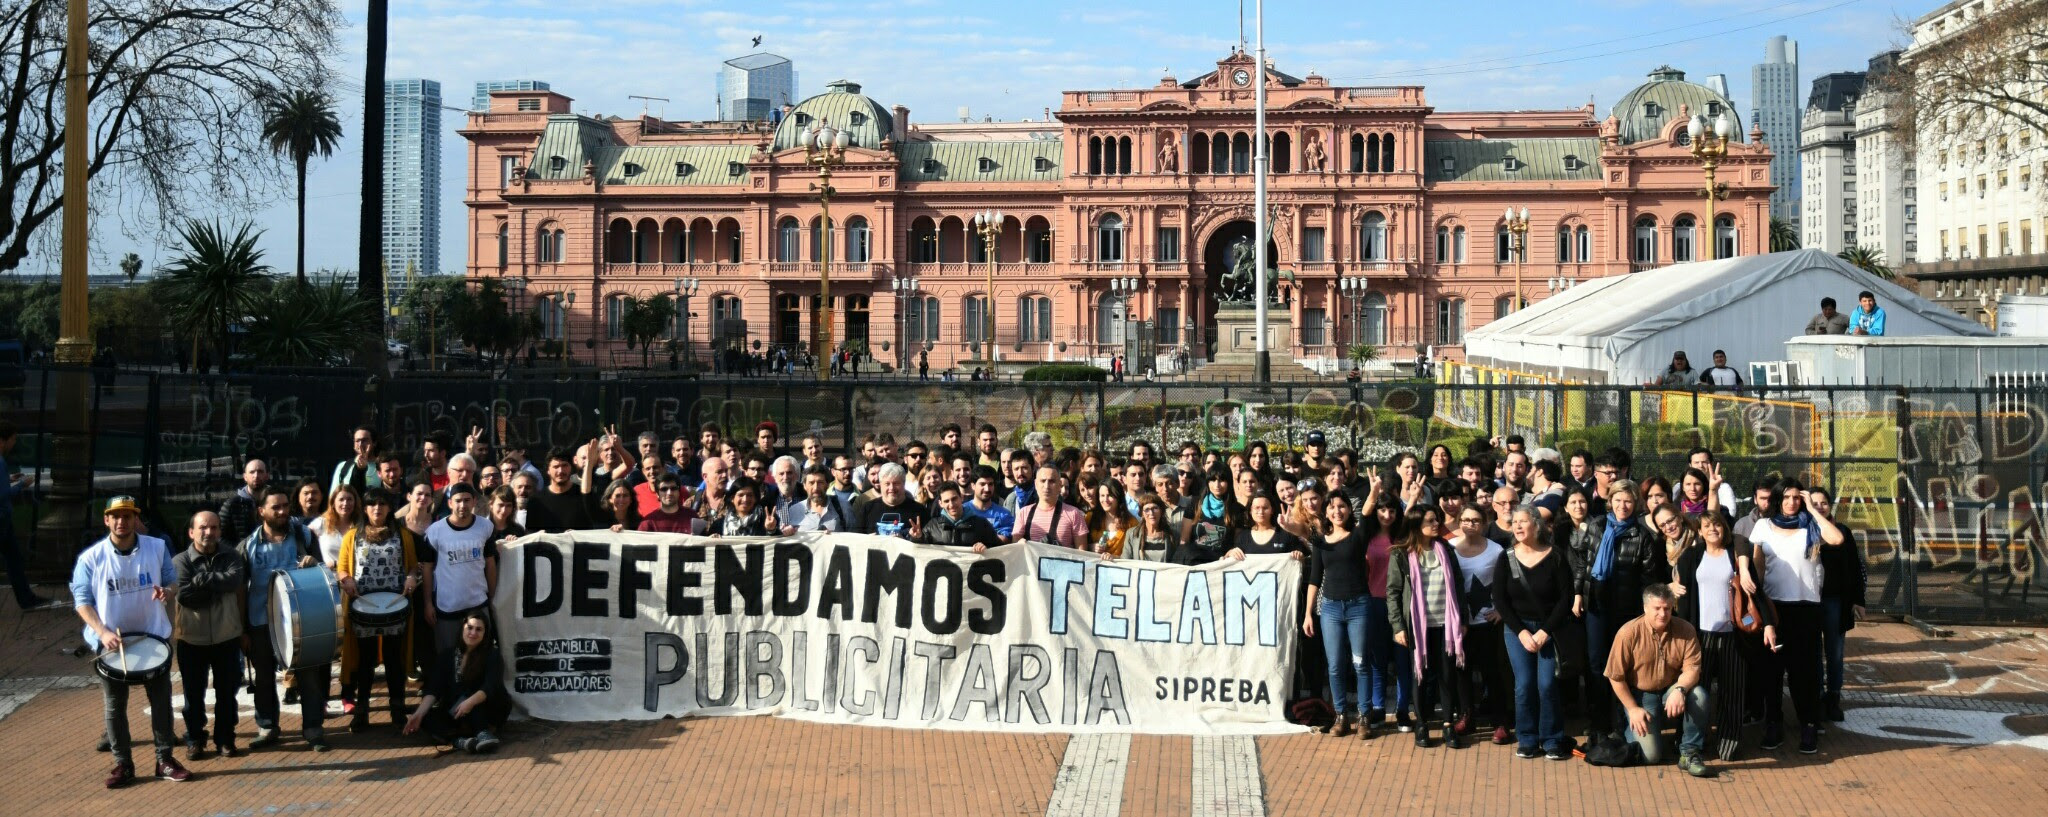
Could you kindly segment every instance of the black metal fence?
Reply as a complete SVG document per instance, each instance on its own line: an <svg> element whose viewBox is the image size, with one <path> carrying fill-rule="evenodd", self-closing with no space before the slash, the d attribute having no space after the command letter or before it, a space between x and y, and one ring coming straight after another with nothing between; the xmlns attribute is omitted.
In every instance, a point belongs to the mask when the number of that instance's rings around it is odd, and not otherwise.
<svg viewBox="0 0 2048 817"><path fill-rule="evenodd" d="M1323 431L1333 448L1355 448L1370 463L1444 444L1459 458L1473 440L1511 434L1565 454L1620 447L1634 454L1636 476L1678 477L1696 445L1715 450L1739 495L1760 475L1787 474L1834 489L1843 515L1858 531L1870 576L1870 607L1880 612L1951 622L2048 621L2048 599L2032 595L2045 547L2038 500L2048 473L2048 389L1779 388L1699 391L1528 383L1198 383L1056 384L770 379L500 380L402 376L380 384L337 374L207 376L151 372L102 375L86 404L92 501L124 493L141 496L155 528L181 537L185 513L218 503L236 487L242 459L263 456L279 478L326 477L348 449L350 427L368 422L401 451L416 452L425 436L440 431L459 441L480 427L500 446L520 446L534 453L585 443L605 427L677 437L710 422L745 439L762 420L775 420L790 440L817 433L830 451L851 450L869 432L931 439L943 423L994 424L1010 446L1032 431L1046 431L1056 444L1119 450L1138 441L1231 448L1259 439L1276 448L1299 448L1310 431ZM11 465L49 478L52 430L62 429L51 370L30 370L24 388L0 395L0 412L24 430ZM44 535L37 506L17 511L18 536L49 565L61 566L80 543Z"/></svg>

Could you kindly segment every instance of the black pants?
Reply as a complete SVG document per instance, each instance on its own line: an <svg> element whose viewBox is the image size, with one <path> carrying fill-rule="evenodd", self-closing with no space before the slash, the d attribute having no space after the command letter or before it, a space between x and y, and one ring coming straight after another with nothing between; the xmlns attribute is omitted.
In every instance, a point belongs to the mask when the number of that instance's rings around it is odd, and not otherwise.
<svg viewBox="0 0 2048 817"><path fill-rule="evenodd" d="M1800 724L1806 726L1817 725L1821 719L1822 612L1818 603L1804 602L1779 602L1776 607L1779 650L1765 652L1763 693L1764 717L1766 724L1779 724L1783 722L1781 690L1789 684L1795 713Z"/></svg>
<svg viewBox="0 0 2048 817"><path fill-rule="evenodd" d="M449 742L457 738L474 736L481 731L498 731L509 716L509 702L500 697L487 697L485 701L460 718L451 715L454 705L460 701L460 697L447 701L436 701L434 706L428 712L423 725L427 732L443 742Z"/></svg>
<svg viewBox="0 0 2048 817"><path fill-rule="evenodd" d="M385 674L389 706L395 721L401 721L405 716L404 706L407 668L404 664L405 648L410 635L409 631L397 635L379 636L352 635L357 663L351 685L356 694L357 717L367 717L371 701L375 668L381 664Z"/></svg>
<svg viewBox="0 0 2048 817"><path fill-rule="evenodd" d="M231 639L220 644L198 645L180 641L176 645L176 659L182 678L184 705L182 713L189 742L203 746L208 743L208 720L204 698L209 686L215 694L212 743L219 746L232 746L235 742L234 734L238 721L236 694L240 679L241 650L238 640Z"/></svg>
<svg viewBox="0 0 2048 817"><path fill-rule="evenodd" d="M1465 670L1458 674L1459 697L1464 706L1463 714L1478 718L1481 701L1479 689L1483 688L1488 722L1495 727L1513 727L1513 680L1506 663L1505 643L1501 625L1497 623L1468 624L1464 640Z"/></svg>
<svg viewBox="0 0 2048 817"><path fill-rule="evenodd" d="M131 685L102 678L104 729L111 751L119 762L132 765L131 737L128 719L128 705ZM170 673L166 672L141 685L147 698L157 761L171 758L176 741L172 710Z"/></svg>
<svg viewBox="0 0 2048 817"><path fill-rule="evenodd" d="M268 626L249 628L248 661L255 676L252 686L256 724L263 729L277 729L281 712L277 689L276 674L279 668L279 660L274 650ZM324 737L324 722L331 683L332 661L313 666L295 669L303 732L308 739Z"/></svg>
<svg viewBox="0 0 2048 817"><path fill-rule="evenodd" d="M1417 658L1423 665L1416 689L1416 715L1419 723L1426 724L1439 722L1448 723L1454 720L1455 714L1467 705L1461 696L1462 690L1458 680L1466 670L1452 665L1446 650L1443 627L1427 627ZM1437 707L1439 700L1444 703L1440 718Z"/></svg>

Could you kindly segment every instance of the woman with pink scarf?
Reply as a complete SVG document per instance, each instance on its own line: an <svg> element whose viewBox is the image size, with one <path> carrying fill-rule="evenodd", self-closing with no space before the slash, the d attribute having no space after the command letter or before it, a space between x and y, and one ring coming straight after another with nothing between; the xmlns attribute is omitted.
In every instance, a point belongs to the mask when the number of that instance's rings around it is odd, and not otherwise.
<svg viewBox="0 0 2048 817"><path fill-rule="evenodd" d="M1387 605L1389 622L1397 644L1410 650L1417 683L1417 747L1431 747L1431 723L1443 724L1446 747L1464 748L1453 726L1459 711L1468 711L1473 703L1459 699L1457 677L1466 671L1463 648L1466 621L1470 616L1461 591L1463 582L1458 560L1443 537L1446 530L1441 512L1433 506L1418 504L1409 507L1403 529L1406 533L1392 550L1387 577ZM1446 704L1439 720L1435 709L1439 699Z"/></svg>

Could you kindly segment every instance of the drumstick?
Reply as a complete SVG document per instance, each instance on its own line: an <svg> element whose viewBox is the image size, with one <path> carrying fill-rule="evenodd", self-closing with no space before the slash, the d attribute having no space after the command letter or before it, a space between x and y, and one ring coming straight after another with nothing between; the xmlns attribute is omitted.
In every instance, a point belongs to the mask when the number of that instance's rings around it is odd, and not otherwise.
<svg viewBox="0 0 2048 817"><path fill-rule="evenodd" d="M124 637L120 630L116 627L115 631L117 636L117 652L121 666L124 671L130 668L125 659L125 642Z"/></svg>

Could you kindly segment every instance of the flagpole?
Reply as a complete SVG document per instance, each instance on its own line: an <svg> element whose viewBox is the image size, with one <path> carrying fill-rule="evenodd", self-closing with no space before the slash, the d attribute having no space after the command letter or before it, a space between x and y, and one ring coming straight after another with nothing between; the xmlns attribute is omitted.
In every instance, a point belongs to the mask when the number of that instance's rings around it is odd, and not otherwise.
<svg viewBox="0 0 2048 817"><path fill-rule="evenodd" d="M1255 330L1257 335L1255 350L1255 379L1261 383L1270 380L1270 352L1268 346L1268 292L1266 272L1268 268L1268 225L1267 200L1268 140L1266 134L1266 56L1263 41L1263 0L1256 0L1254 16L1257 45L1253 75L1255 87L1254 172L1255 176L1254 233Z"/></svg>

